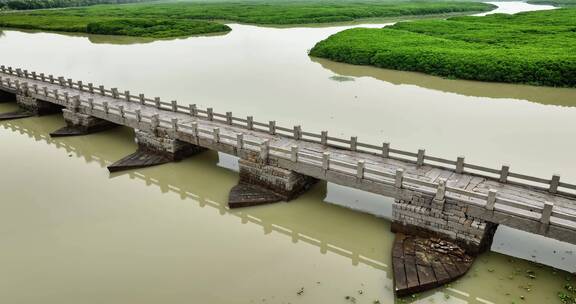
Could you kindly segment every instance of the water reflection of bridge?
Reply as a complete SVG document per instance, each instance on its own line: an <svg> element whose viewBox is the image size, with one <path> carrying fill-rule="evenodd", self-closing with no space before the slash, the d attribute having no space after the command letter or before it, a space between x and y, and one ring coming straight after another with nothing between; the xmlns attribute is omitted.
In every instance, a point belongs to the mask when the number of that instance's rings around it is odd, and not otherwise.
<svg viewBox="0 0 576 304"><path fill-rule="evenodd" d="M210 207L221 215L232 215L238 218L242 224L252 223L262 227L264 234L275 232L288 237L295 243L302 242L319 247L321 254L334 253L350 259L353 265L364 264L382 270L388 269L388 265L384 261L385 254L376 255L370 252L370 246L355 246L337 234L330 234L333 239L328 240L298 226L298 222L282 223L260 216L256 216L250 209L230 210L226 204L208 199L201 193L193 193L190 188L194 186L188 180L182 181L177 178L170 180L170 175L154 176L159 170L137 170L122 174L117 174L112 176L127 175L130 179L142 181L148 186L157 186L162 193L171 193L179 195L181 199L193 199L201 208ZM88 162L93 162L104 168L115 160L115 156L107 155L105 151L95 151L84 146L52 138L48 135L51 127L44 127L39 123L26 123L30 120L21 120L19 121L8 121L0 122L0 127L20 134L24 134L37 141L41 141L72 154ZM341 208L326 203L322 208ZM109 136L118 136L118 132L111 132Z"/></svg>
<svg viewBox="0 0 576 304"><path fill-rule="evenodd" d="M284 223L270 219L265 216L257 216L252 209L242 209L230 210L227 205L207 198L208 194L201 193L201 189L194 192L190 189L195 186L189 180L183 181L177 178L170 179L173 175L158 176L159 170L153 169L132 171L126 174L116 174L111 177L125 175L134 180L139 180L150 186L154 185L163 193L171 193L179 195L182 200L188 199L198 203L201 208L209 207L222 216L229 215L237 217L242 224L252 223L261 227L264 234L268 235L274 232L290 238L293 243L301 242L318 247L322 254L333 253L349 259L353 265L363 264L386 272L387 277L391 280L391 274L386 263L387 252L383 252L378 256L370 251L371 247L355 242L350 244L349 239L342 238L340 234L333 233L328 237L320 235L311 230L306 231L306 226L316 227L307 223L305 218L298 222ZM89 141L82 141L82 145L75 144L68 141L51 138L48 133L60 122L53 117L41 117L41 123L32 119L0 122L0 127L13 132L26 135L30 138L64 150L67 154L72 154L88 163L96 163L103 169L117 158L107 150L96 151ZM464 291L449 287L443 290L433 291L422 294L419 298L408 300L408 302L419 303L426 303L431 300L442 301L448 295L460 303L492 303L484 299ZM112 131L105 136L115 136L121 141L129 142L132 138L128 128L123 128L122 132ZM358 212L347 211L346 217L359 216L369 216ZM323 211L333 208L341 209L343 208L329 204L322 204ZM368 235L366 243L372 243ZM52 122L46 125L47 121Z"/></svg>

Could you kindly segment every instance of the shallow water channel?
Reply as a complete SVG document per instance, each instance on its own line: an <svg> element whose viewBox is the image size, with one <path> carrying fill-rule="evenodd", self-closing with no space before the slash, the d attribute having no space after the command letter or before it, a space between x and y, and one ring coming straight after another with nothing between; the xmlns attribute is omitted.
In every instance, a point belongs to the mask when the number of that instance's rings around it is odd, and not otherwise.
<svg viewBox="0 0 576 304"><path fill-rule="evenodd" d="M48 133L64 125L61 115L0 122L0 194L0 270L0 303L352 303L394 302L389 254L394 235L389 230L390 199L322 182L294 202L230 211L225 208L228 191L236 182L235 158L210 151L182 162L110 176L104 166L134 151L133 133L123 128L83 137L50 139ZM86 36L4 30L0 38L0 64L29 69L188 103L214 107L219 112L232 111L239 116L252 115L259 121L277 120L279 125L300 124L309 131L327 130L338 136L359 135L361 140L377 143L387 141L402 149L426 148L428 153L444 157L466 156L469 161L498 168L503 162L522 173L544 176L560 173L566 181L576 182L574 131L576 127L576 90L450 80L419 74L348 65L307 57L306 50L331 34L356 25L321 27L271 28L232 24L230 34L163 41L146 41L104 36ZM479 257L469 274L455 283L405 301L419 303L559 303L556 294L576 269L576 247L500 226L491 251ZM543 7L519 3L497 3L507 13ZM342 206L373 210L384 218L371 216ZM0 104L0 113L17 109L14 104ZM557 270L528 261L536 261L568 271ZM380 27L385 24L369 24L360 26Z"/></svg>

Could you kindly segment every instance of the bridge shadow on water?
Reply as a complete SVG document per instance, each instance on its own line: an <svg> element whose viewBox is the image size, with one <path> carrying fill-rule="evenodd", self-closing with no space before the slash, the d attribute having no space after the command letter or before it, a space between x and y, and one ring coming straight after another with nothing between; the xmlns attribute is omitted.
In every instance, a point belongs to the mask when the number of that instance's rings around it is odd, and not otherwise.
<svg viewBox="0 0 576 304"><path fill-rule="evenodd" d="M572 88L559 88L513 84L448 79L440 77L427 75L422 73L391 70L368 66L361 66L341 63L319 58L311 57L312 61L320 65L324 68L340 76L355 77L369 77L391 83L395 85L413 85L428 89L467 96L478 97L484 97L498 99L513 99L522 100L545 105L551 105L569 107L576 107L576 89Z"/></svg>
<svg viewBox="0 0 576 304"><path fill-rule="evenodd" d="M234 185L238 176L232 169L225 169L235 162L232 157L209 151L180 162L122 173L110 173L110 178L126 177L157 189L163 193L172 193L178 195L183 200L190 200L202 208L209 208L222 215L231 215L238 218L239 223L259 225L264 234L278 233L295 243L301 242L316 246L322 254L334 253L349 259L353 265L364 264L385 271L390 279L389 264L389 254L393 240L393 234L387 233L390 229L388 221L331 204L322 203L327 191L327 183L319 183L310 191L294 202L266 206L232 210L228 208L226 199L229 189L226 185ZM71 138L51 138L48 133L65 124L60 116L51 116L0 122L0 127L55 147L88 163L98 164L104 170L126 152L136 148L133 138L133 130L123 127L93 135ZM203 179L191 179L186 177L186 172L190 165L201 166ZM119 149L107 149L99 145L100 140L94 140L96 136L100 136ZM211 191L213 183L223 183L223 189L218 195ZM322 222L317 219L331 215L334 219ZM271 207L282 208L278 211L271 211ZM371 229L375 232L366 234L367 229ZM284 214L278 217L278 212Z"/></svg>

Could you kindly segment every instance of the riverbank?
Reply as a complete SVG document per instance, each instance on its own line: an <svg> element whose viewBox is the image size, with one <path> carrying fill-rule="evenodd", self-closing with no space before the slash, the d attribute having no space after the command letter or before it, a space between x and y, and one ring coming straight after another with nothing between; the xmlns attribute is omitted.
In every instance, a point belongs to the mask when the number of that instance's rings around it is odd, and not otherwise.
<svg viewBox="0 0 576 304"><path fill-rule="evenodd" d="M405 16L463 13L492 10L496 7L489 4L474 2L429 1L413 2L398 1L380 2L360 2L351 0L335 2L314 0L310 2L294 1L269 2L265 1L237 2L162 2L115 5L104 5L66 9L39 10L31 12L13 12L0 14L0 26L5 27L57 31L163 38L230 31L229 27L213 20L224 20L249 24L284 25L333 23L338 22L349 22L369 18L385 18Z"/></svg>
<svg viewBox="0 0 576 304"><path fill-rule="evenodd" d="M340 62L400 70L421 72L449 78L566 87L576 87L576 39L573 34L573 29L576 24L576 9L560 9L556 10L521 13L514 15L497 14L480 17L456 17L445 20L426 20L410 22L403 22L381 29L352 29L338 33L319 43L309 52L311 56L325 58Z"/></svg>

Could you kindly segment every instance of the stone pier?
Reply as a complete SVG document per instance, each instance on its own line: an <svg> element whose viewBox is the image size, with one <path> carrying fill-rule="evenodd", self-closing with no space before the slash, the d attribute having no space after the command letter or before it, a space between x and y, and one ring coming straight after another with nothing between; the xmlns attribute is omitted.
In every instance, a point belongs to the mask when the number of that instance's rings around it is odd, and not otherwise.
<svg viewBox="0 0 576 304"><path fill-rule="evenodd" d="M117 126L119 126L106 120L105 120L82 113L74 109L63 109L62 111L66 126L49 134L53 137L84 135L106 130Z"/></svg>
<svg viewBox="0 0 576 304"><path fill-rule="evenodd" d="M229 197L229 207L234 208L252 206L282 201L289 201L295 198L310 188L317 180L311 177L301 174L269 164L264 163L260 160L239 159L240 177L239 183L231 191Z"/></svg>
<svg viewBox="0 0 576 304"><path fill-rule="evenodd" d="M42 100L38 99L27 94L23 93L24 94L16 94L16 101L19 107L25 111L31 113L35 115L43 115L56 113L60 112L62 107L52 103Z"/></svg>
<svg viewBox="0 0 576 304"><path fill-rule="evenodd" d="M160 129L151 132L135 129L135 140L138 145L138 150L134 153L123 158L108 167L110 172L114 172L131 169L153 166L181 160L185 158L206 150L205 148L172 138L169 133Z"/></svg>
<svg viewBox="0 0 576 304"><path fill-rule="evenodd" d="M397 232L421 236L440 237L454 242L464 249L468 254L475 255L484 251L490 248L497 225L475 217L468 214L468 205L461 202L436 195L429 195L413 191L404 190L401 198L395 200L393 204L393 218L392 231Z"/></svg>

